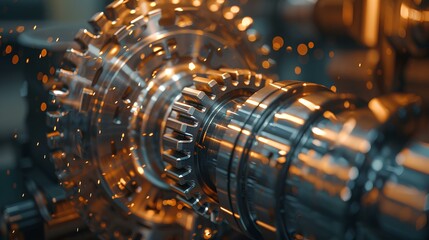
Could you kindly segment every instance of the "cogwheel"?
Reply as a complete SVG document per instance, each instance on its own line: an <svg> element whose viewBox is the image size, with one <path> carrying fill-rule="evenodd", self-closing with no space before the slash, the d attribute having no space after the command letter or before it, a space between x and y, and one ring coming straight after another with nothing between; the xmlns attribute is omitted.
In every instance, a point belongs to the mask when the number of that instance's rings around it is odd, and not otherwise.
<svg viewBox="0 0 429 240"><path fill-rule="evenodd" d="M223 1L158 1L118 0L110 4L104 13L96 14L90 22L95 31L81 30L76 36L77 47L67 51L62 68L58 70L58 81L51 92L53 105L48 114L48 123L52 130L48 135L48 141L52 151L51 159L54 163L61 183L92 230L103 238L110 239L144 238L148 240L155 229L173 228L182 221L178 216L185 218L190 215L189 211L181 210L181 203L176 203L174 193L167 190L168 185L164 183L163 175L165 167L161 157L163 150L160 144L165 125L159 119L166 120L175 99L179 99L182 88L192 85L192 75L211 69L218 69L222 67L258 69L266 62L272 62L267 56L267 46L258 46L256 42L257 34L250 27L252 19L239 17L236 6ZM158 236L177 235L179 230L160 231Z"/></svg>
<svg viewBox="0 0 429 240"><path fill-rule="evenodd" d="M235 69L221 69L218 71L211 70L204 74L200 75L194 78L192 87L187 87L182 91L183 99L174 103L172 112L167 121L167 130L163 140L164 147L163 160L167 163L166 172L167 176L173 180L172 189L181 196L178 198L188 206L198 211L200 214L209 216L213 219L216 218L217 209L215 195L207 186L201 186L201 177L198 170L199 158L200 144L203 140L207 126L204 126L205 123L210 122L209 118L222 104L240 97L248 97L272 81L261 74L257 74L249 70Z"/></svg>

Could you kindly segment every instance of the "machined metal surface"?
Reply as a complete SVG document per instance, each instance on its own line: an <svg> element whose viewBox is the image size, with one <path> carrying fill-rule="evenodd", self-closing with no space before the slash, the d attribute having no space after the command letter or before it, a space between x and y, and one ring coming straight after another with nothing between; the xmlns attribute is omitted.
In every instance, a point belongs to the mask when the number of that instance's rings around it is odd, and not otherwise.
<svg viewBox="0 0 429 240"><path fill-rule="evenodd" d="M186 88L182 91L183 99L176 102L173 106L171 115L167 121L167 130L163 137L164 149L163 158L167 165L166 173L173 181L172 187L180 196L181 201L202 214L207 215L215 221L219 220L219 209L217 205L215 173L208 170L216 166L207 161L212 153L204 146L217 138L208 129L214 126L213 122L219 121L217 114L221 113L226 114L225 107L231 105L238 106L242 98L248 97L271 81L262 75L254 73L248 70L228 69L221 69L217 71L208 71L202 76L194 77L194 86Z"/></svg>
<svg viewBox="0 0 429 240"><path fill-rule="evenodd" d="M47 122L51 131L47 136L53 162L61 185L67 191L67 198L93 232L102 239L220 239L241 234L250 239L425 239L429 238L428 214L428 144L416 137L422 113L421 99L411 94L394 94L363 100L353 95L338 94L321 85L294 81L278 81L265 73L275 64L269 57L269 47L259 45L257 33L250 28L254 19L240 15L242 1L200 0L179 1L117 0L90 21L95 30L81 30L76 37L77 46L67 51L62 68L58 70L58 81L52 87ZM33 214L35 205L24 206Z"/></svg>
<svg viewBox="0 0 429 240"><path fill-rule="evenodd" d="M193 84L193 75L222 67L258 69L266 57L258 52L255 32L248 30L252 22L251 17L238 18L237 6L215 2L185 1L175 4L173 8L162 1L115 1L102 13L96 15L91 22L95 29L94 33L87 30L80 31L76 38L81 48L68 50L65 56L65 63L58 73L60 81L51 92L54 97L52 104L57 105L57 110L47 113L53 132L48 134L53 159L61 182L92 229L105 238L126 238L130 237L161 238L186 235L195 217L192 211L182 210L182 203L177 203L165 180L164 167L161 157L162 150L161 137L174 101L180 97L182 89Z"/></svg>

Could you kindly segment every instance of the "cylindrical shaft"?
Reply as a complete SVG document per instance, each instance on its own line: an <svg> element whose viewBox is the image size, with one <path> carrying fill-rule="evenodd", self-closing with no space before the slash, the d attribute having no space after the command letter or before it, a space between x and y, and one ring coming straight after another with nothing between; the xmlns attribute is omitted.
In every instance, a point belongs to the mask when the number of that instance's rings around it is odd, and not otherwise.
<svg viewBox="0 0 429 240"><path fill-rule="evenodd" d="M367 104L347 95L336 94L319 85L294 82L281 82L268 85L250 97L239 107L235 104L225 104L211 120L211 126L206 131L207 140L201 148L209 152L208 165L216 167L216 178L211 180L215 185L222 214L231 225L257 239L287 239L368 239L389 238L426 239L429 235L427 224L427 205L428 183L429 156L428 145L415 141L409 144L410 138L417 129L420 110L420 100L414 96L394 95L374 99Z"/></svg>

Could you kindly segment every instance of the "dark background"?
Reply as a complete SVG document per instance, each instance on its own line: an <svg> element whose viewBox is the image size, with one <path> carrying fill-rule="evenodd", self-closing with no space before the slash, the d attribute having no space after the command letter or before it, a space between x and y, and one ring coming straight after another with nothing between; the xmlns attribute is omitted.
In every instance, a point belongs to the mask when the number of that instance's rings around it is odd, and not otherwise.
<svg viewBox="0 0 429 240"><path fill-rule="evenodd" d="M0 195L0 209L6 205L27 197L20 168L20 164L18 160L28 154L22 147L28 139L28 128L38 128L37 124L31 125L32 119L28 119L28 127L26 121L28 111L39 111L39 109L30 109L29 105L24 97L25 93L24 81L29 72L34 71L34 67L50 59L31 59L27 65L26 61L28 53L18 42L19 35L26 32L38 30L49 27L66 26L73 26L77 29L81 26L85 27L88 19L96 12L102 10L109 1L99 0L16 0L0 0ZM59 9L57 14L51 14L53 8ZM69 35L63 40L72 39ZM70 8L70 4L77 6ZM78 3L87 3L87 6ZM19 60L15 63L17 55Z"/></svg>

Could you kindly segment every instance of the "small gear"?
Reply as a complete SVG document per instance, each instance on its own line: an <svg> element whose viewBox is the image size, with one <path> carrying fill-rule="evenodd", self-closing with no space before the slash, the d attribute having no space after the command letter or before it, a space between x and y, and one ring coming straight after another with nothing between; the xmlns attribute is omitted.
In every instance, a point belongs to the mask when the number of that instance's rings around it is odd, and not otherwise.
<svg viewBox="0 0 429 240"><path fill-rule="evenodd" d="M167 165L165 170L167 175L172 181L171 186L175 192L179 194L179 199L189 207L194 209L202 215L210 216L211 218L216 217L216 200L204 191L206 188L200 185L200 176L197 170L198 160L198 155L197 151L205 131L205 127L203 125L216 109L224 103L239 97L248 97L263 87L272 80L261 74L257 74L249 70L237 69L225 69L217 71L211 70L205 74L194 77L193 86L186 88L182 91L183 99L174 103L172 112L167 121L166 133L164 135L163 140L164 148L163 159Z"/></svg>

